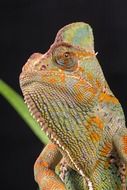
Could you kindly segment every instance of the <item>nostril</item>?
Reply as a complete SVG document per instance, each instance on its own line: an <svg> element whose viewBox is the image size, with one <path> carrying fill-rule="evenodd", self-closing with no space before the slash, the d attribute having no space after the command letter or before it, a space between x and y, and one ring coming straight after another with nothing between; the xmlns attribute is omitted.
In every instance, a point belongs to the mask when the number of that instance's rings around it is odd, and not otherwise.
<svg viewBox="0 0 127 190"><path fill-rule="evenodd" d="M42 65L41 68L41 70L45 70L46 69L46 65Z"/></svg>

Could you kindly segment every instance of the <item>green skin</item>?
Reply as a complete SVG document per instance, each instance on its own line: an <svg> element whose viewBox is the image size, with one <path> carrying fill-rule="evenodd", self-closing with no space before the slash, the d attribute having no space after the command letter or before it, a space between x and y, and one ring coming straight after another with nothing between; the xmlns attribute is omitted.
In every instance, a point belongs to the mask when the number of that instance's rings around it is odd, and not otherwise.
<svg viewBox="0 0 127 190"><path fill-rule="evenodd" d="M95 54L94 49L94 43L92 29L88 24L81 22L77 22L66 26L59 31L53 44L46 54L41 54L37 53L32 55L24 66L20 78L20 84L24 97L25 101L28 106L29 110L33 116L38 122L43 131L47 134L51 141L44 149L35 163L34 168L34 172L35 178L41 190L99 190L126 190L126 184L127 146L127 130L125 126L125 118L120 104L111 91L105 79L102 71Z"/></svg>

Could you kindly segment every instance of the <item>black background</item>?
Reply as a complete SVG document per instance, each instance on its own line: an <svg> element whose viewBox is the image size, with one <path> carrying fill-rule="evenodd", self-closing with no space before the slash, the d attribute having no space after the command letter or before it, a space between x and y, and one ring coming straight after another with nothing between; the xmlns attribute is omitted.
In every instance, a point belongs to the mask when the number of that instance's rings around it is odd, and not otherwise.
<svg viewBox="0 0 127 190"><path fill-rule="evenodd" d="M127 1L125 0L71 0L23 0L14 0L10 1L4 0L0 2L0 45L1 49L0 54L0 69L1 73L0 77L21 94L18 78L22 67L30 55L34 52L46 52L53 41L58 30L65 25L75 21L83 21L89 23L93 28L95 39L95 48L98 52L98 58L101 64L109 84L111 88L120 101L124 109L127 119L127 44ZM0 103L0 109L2 112L0 115L0 134L1 146L0 153L1 157L0 170L2 190L14 189L17 190L34 190L37 186L33 179L33 164L42 148L42 144L26 126L26 125L18 115L2 97Z"/></svg>

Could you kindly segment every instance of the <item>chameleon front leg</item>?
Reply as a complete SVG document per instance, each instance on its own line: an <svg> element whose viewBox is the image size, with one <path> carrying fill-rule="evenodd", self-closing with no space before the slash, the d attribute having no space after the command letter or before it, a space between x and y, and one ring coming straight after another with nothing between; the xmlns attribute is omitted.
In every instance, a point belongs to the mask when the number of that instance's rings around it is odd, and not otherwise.
<svg viewBox="0 0 127 190"><path fill-rule="evenodd" d="M118 133L114 135L113 139L113 143L116 150L118 154L120 159L119 163L116 164L119 166L120 177L121 176L123 190L126 190L127 186L127 128L121 128L121 130L117 132Z"/></svg>
<svg viewBox="0 0 127 190"><path fill-rule="evenodd" d="M59 162L61 160L62 156L57 148L57 146L52 143L48 143L41 153L37 159L34 165L34 173L35 179L39 186L40 190L66 190L64 183L61 180L56 174L55 171L55 167Z"/></svg>

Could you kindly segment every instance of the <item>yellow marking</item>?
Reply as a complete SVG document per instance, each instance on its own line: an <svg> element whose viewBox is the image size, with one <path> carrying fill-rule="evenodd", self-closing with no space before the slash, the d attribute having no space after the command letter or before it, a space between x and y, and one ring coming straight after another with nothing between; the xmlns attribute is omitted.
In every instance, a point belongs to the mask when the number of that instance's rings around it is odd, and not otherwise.
<svg viewBox="0 0 127 190"><path fill-rule="evenodd" d="M81 90L79 90L83 85L85 89L86 83L86 81L80 80L78 81L77 81L73 87L74 90L79 92Z"/></svg>
<svg viewBox="0 0 127 190"><path fill-rule="evenodd" d="M100 119L100 118L96 116L97 117L93 117L89 118L88 122L87 120L88 124L84 126L90 131L90 134L89 134L92 140L97 141L95 142L100 141L101 136L97 133L98 132L93 131L93 125L97 125L95 126L102 130L103 128L103 123Z"/></svg>
<svg viewBox="0 0 127 190"><path fill-rule="evenodd" d="M89 87L88 90L90 92L94 95L96 94L96 90L92 87Z"/></svg>
<svg viewBox="0 0 127 190"><path fill-rule="evenodd" d="M56 78L56 76L54 77L51 76L51 78L50 76L48 82L53 84L56 83L60 83L58 82L63 83L65 83L65 75L61 73L59 76L58 74Z"/></svg>
<svg viewBox="0 0 127 190"><path fill-rule="evenodd" d="M124 147L123 148L125 154L127 154L127 136L125 136L127 135L123 136L123 139L122 137Z"/></svg>
<svg viewBox="0 0 127 190"><path fill-rule="evenodd" d="M105 102L117 104L119 103L118 99L113 96L109 95L105 93L101 93L99 97L99 101L102 102L104 101Z"/></svg>
<svg viewBox="0 0 127 190"><path fill-rule="evenodd" d="M100 163L100 160L97 160L94 166L93 171L95 171L98 167Z"/></svg>
<svg viewBox="0 0 127 190"><path fill-rule="evenodd" d="M93 123L94 123L101 129L103 129L103 123L99 117L97 115L96 117L92 117L91 119Z"/></svg>
<svg viewBox="0 0 127 190"><path fill-rule="evenodd" d="M88 121L89 125L87 125L91 127L93 124L97 124L95 125L102 130L103 128L103 121L97 116L93 117L90 117Z"/></svg>
<svg viewBox="0 0 127 190"><path fill-rule="evenodd" d="M86 70L84 68L79 66L78 69L79 72L84 72Z"/></svg>
<svg viewBox="0 0 127 190"><path fill-rule="evenodd" d="M93 75L91 73L87 73L87 77L89 81L93 81L94 79Z"/></svg>
<svg viewBox="0 0 127 190"><path fill-rule="evenodd" d="M98 168L101 163L101 160L97 160L93 169L94 172L97 168ZM110 163L107 159L104 164L104 168L107 169L109 168L110 164Z"/></svg>
<svg viewBox="0 0 127 190"><path fill-rule="evenodd" d="M39 166L41 167L45 167L48 168L49 166L49 164L45 161L41 161Z"/></svg>
<svg viewBox="0 0 127 190"><path fill-rule="evenodd" d="M93 141L99 141L100 139L100 135L98 133L94 132L90 132L90 136Z"/></svg>
<svg viewBox="0 0 127 190"><path fill-rule="evenodd" d="M49 81L49 82L53 84L57 82L58 81L54 78L50 78Z"/></svg>
<svg viewBox="0 0 127 190"><path fill-rule="evenodd" d="M83 88L78 84L77 83L74 87L75 93L75 97L78 102L83 103L83 101L87 101L88 103L92 102L92 99L93 101L95 91L94 90L92 87L88 87L84 85L84 88Z"/></svg>
<svg viewBox="0 0 127 190"><path fill-rule="evenodd" d="M65 82L65 74L62 74L61 77L62 84L63 83Z"/></svg>
<svg viewBox="0 0 127 190"><path fill-rule="evenodd" d="M55 73L55 71L58 72L58 69L56 68L50 68L50 72L48 69L48 72L52 73L53 70Z"/></svg>
<svg viewBox="0 0 127 190"><path fill-rule="evenodd" d="M91 84L96 86L96 90L97 89L101 87L101 85L100 81L96 79L96 81L94 77L91 73L87 73L87 79L91 82L89 83L93 83Z"/></svg>
<svg viewBox="0 0 127 190"><path fill-rule="evenodd" d="M101 86L101 82L100 81L96 79L96 84L97 88L100 88Z"/></svg>
<svg viewBox="0 0 127 190"><path fill-rule="evenodd" d="M104 168L107 169L109 168L110 164L111 163L107 160L104 165Z"/></svg>
<svg viewBox="0 0 127 190"><path fill-rule="evenodd" d="M49 170L45 170L45 175L49 177L50 176L54 177L55 175L55 174L52 170L48 169Z"/></svg>
<svg viewBox="0 0 127 190"><path fill-rule="evenodd" d="M81 80L77 81L77 82L74 86L74 88L78 89L80 86L84 85L85 86L86 85L86 81L84 80L79 79Z"/></svg>
<svg viewBox="0 0 127 190"><path fill-rule="evenodd" d="M104 157L108 155L110 152L112 148L112 147L111 143L108 142L104 144L106 145L101 149L100 156L104 156Z"/></svg>
<svg viewBox="0 0 127 190"><path fill-rule="evenodd" d="M51 150L56 150L57 146L55 144L51 143L47 145L48 149Z"/></svg>
<svg viewBox="0 0 127 190"><path fill-rule="evenodd" d="M74 84L74 89L80 91L81 87L83 89L84 95L86 91L90 92L94 94L96 93L96 92L92 85L88 82L87 82L83 79L79 79L75 85Z"/></svg>
<svg viewBox="0 0 127 190"><path fill-rule="evenodd" d="M91 52L79 51L78 51L75 53L76 57L80 58L83 57L90 57L95 56L95 53Z"/></svg>
<svg viewBox="0 0 127 190"><path fill-rule="evenodd" d="M84 95L85 94L78 92L80 93L76 93L76 100L81 103L82 102L85 100Z"/></svg>

